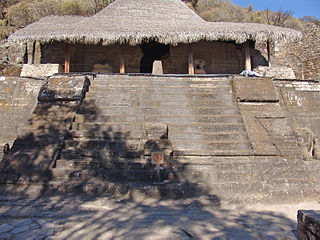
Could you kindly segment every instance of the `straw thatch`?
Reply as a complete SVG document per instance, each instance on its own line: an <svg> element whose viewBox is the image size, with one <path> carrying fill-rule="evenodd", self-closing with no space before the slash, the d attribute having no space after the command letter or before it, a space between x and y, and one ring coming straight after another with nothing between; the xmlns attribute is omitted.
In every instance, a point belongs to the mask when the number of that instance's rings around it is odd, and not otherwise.
<svg viewBox="0 0 320 240"><path fill-rule="evenodd" d="M34 41L49 42L53 40L61 41L68 40L72 42L93 43L102 43L106 45L116 43L128 43L131 45L137 45L144 41L155 40L162 43L175 45L181 43L190 43L202 40L215 41L234 41L237 43L242 43L249 40L260 41L272 40L277 41L293 41L300 40L302 36L301 32L291 29L277 27L268 25L249 23L236 23L208 22L203 20L190 9L180 0L117 0L97 14L91 17L65 16L52 16L44 18L39 21L19 30L10 36L9 41L23 41L21 42Z"/></svg>

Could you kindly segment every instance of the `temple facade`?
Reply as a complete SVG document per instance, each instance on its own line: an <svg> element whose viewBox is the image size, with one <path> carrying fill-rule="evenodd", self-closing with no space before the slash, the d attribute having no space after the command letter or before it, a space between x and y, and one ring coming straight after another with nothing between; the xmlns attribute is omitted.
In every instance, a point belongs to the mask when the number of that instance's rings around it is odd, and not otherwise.
<svg viewBox="0 0 320 240"><path fill-rule="evenodd" d="M66 16L52 16L44 18L11 35L9 41L27 43L27 56L26 64L45 64L47 69L49 64L53 64L58 72L134 73L152 73L153 63L159 60L163 74L238 74L244 70L250 70L258 66L268 66L270 61L270 41L295 41L301 39L301 33L295 30L260 24L246 23L228 23L206 22L179 0L165 0L165 2L140 0L117 0L95 15L90 17ZM265 58L255 48L255 42L264 42L268 53Z"/></svg>

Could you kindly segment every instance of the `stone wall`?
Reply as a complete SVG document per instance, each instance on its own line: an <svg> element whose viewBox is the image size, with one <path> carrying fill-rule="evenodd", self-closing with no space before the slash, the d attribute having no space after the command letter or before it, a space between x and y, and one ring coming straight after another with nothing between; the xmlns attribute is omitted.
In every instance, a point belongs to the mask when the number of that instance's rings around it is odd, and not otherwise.
<svg viewBox="0 0 320 240"><path fill-rule="evenodd" d="M287 67L291 68L295 71L296 78L309 80L316 79L320 79L320 40L319 42L320 34L320 28L313 24L308 24L303 32L303 37L301 42L287 43L283 43L279 42L275 44L273 42L271 45L271 62L272 66ZM266 43L260 43L256 45L258 50L261 52L263 56L267 57Z"/></svg>
<svg viewBox="0 0 320 240"><path fill-rule="evenodd" d="M64 140L69 134L69 129L81 102L84 97L89 85L89 78L85 76L74 76L70 77L60 76L56 76L48 79L42 86L38 96L38 101L35 108L30 113L28 117L29 121L25 121L19 134L9 152L4 156L4 160L0 162L0 183L7 183L7 184L19 182L24 184L34 182L45 184L52 176L49 169L53 165L62 146ZM18 125L15 121L12 125Z"/></svg>
<svg viewBox="0 0 320 240"><path fill-rule="evenodd" d="M58 64L23 64L21 75L23 77L37 77L39 78L44 77L48 77L58 73L63 73L64 71L62 68L62 66Z"/></svg>
<svg viewBox="0 0 320 240"><path fill-rule="evenodd" d="M24 63L25 51L25 45L23 44L10 44L5 40L0 40L0 76L20 76L20 73L22 65L20 64Z"/></svg>
<svg viewBox="0 0 320 240"><path fill-rule="evenodd" d="M299 140L299 144L302 149L302 155L305 160L311 160L315 159L320 160L320 110L319 106L320 96L320 82L288 81L277 81L276 84L278 92L281 97L281 102L283 109L285 109L287 113L288 119L290 119L290 124L294 130L298 140Z"/></svg>
<svg viewBox="0 0 320 240"><path fill-rule="evenodd" d="M37 103L37 99L40 88L44 81L38 80L25 78L9 77L0 77L0 124L1 128L0 135L0 147L4 146L5 144L9 144L11 146L16 137L21 133L22 127L26 124L32 113Z"/></svg>

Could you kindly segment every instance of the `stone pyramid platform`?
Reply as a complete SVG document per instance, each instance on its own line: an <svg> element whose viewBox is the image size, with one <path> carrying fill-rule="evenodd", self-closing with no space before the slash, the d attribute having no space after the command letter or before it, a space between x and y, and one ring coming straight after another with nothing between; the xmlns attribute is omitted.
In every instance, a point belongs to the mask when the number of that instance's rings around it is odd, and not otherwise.
<svg viewBox="0 0 320 240"><path fill-rule="evenodd" d="M1 180L5 184L37 184L42 186L44 191L65 192L74 191L108 195L121 198L150 197L161 199L183 197L200 194L210 194L219 199L232 202L247 201L277 201L313 198L318 194L320 178L318 172L320 166L314 154L309 156L309 161L303 161L303 150L306 145L294 130L296 125L292 124L292 115L285 107L287 98L280 96L279 92L284 91L283 86L268 79L250 79L226 76L160 76L138 75L97 75L88 76L59 76L49 79L40 92L38 105L23 132L18 138L2 164ZM161 152L165 158L160 170L160 182L151 158L152 152Z"/></svg>

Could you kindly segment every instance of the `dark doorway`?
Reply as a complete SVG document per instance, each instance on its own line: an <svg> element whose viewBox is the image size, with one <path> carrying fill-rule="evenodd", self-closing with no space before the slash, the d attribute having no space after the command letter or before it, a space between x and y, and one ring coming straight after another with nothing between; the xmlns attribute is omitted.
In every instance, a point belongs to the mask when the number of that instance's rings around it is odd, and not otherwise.
<svg viewBox="0 0 320 240"><path fill-rule="evenodd" d="M153 62L156 60L160 60L166 56L164 55L169 55L170 49L170 45L161 44L156 42L150 42L146 43L142 43L140 46L143 52L143 57L141 58L140 67L140 72L143 73L152 73Z"/></svg>

